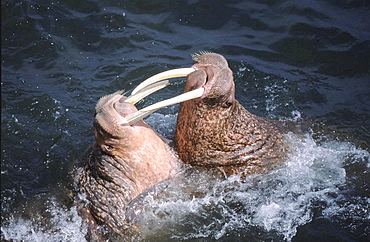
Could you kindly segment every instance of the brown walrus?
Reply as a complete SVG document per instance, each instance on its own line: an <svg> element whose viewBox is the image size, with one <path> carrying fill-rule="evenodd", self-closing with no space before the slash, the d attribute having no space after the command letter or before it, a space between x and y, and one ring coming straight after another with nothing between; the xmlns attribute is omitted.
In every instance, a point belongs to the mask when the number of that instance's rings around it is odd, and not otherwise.
<svg viewBox="0 0 370 242"><path fill-rule="evenodd" d="M85 156L76 176L76 186L81 197L79 213L87 222L89 229L89 240L100 240L101 234L96 232L96 222L107 226L119 234L123 234L130 226L127 220L126 210L130 202L156 183L170 178L179 170L180 166L178 158L168 145L142 120L130 125L125 117L137 112L134 105L126 101L127 98L117 93L113 93L100 99L96 107L94 126L94 134L96 142Z"/></svg>
<svg viewBox="0 0 370 242"><path fill-rule="evenodd" d="M272 120L254 115L247 111L235 98L235 86L232 72L225 58L221 55L213 53L204 53L192 56L197 63L192 66L195 70L187 78L185 92L200 88L205 88L202 97L181 103L177 120L175 141L179 157L183 162L201 166L218 167L222 168L228 175L233 173L244 172L245 174L263 171L272 167L272 165L283 159L286 153L286 147L283 141L283 135L286 131L282 124Z"/></svg>

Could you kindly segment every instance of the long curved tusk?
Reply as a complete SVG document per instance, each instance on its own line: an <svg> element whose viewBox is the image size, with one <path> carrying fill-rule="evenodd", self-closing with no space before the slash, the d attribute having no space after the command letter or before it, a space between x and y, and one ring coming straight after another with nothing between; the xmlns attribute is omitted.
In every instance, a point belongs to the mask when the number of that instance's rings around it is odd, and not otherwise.
<svg viewBox="0 0 370 242"><path fill-rule="evenodd" d="M152 84L165 79L175 78L180 77L184 77L195 71L195 69L193 68L180 68L178 69L174 69L162 72L155 75L147 79L140 84L132 91L132 95L134 95L141 90L146 87Z"/></svg>
<svg viewBox="0 0 370 242"><path fill-rule="evenodd" d="M169 84L169 81L167 80L163 81L162 81L155 83L152 84L143 88L134 94L129 96L125 101L126 102L133 104L133 105L147 96L165 87Z"/></svg>
<svg viewBox="0 0 370 242"><path fill-rule="evenodd" d="M189 100L197 98L202 96L204 92L204 88L203 87L182 94L172 98L165 100L159 102L142 109L125 117L126 121L131 125L140 120L146 117L152 113L163 107L169 106L172 105Z"/></svg>

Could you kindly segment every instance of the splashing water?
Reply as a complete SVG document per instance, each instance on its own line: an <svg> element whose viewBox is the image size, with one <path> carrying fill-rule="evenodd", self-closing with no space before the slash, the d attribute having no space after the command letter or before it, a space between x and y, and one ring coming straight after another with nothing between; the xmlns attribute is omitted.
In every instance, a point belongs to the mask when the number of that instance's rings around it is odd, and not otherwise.
<svg viewBox="0 0 370 242"><path fill-rule="evenodd" d="M287 162L280 167L266 174L257 174L242 178L236 174L224 180L204 171L193 171L183 173L171 181L163 195L154 198L150 196L146 197L147 207L140 220L144 233L144 239L163 238L184 239L207 238L219 239L233 236L252 239L275 238L289 241L296 235L298 227L311 222L313 218L320 216L331 217L336 214L335 210L343 209L339 202L344 199L345 195L342 191L346 185L346 171L344 167L346 163L366 163L369 156L368 152L356 149L352 144L332 141L318 144L308 135L301 137L290 133L286 140L291 144L292 149ZM359 216L358 220L367 223L369 216ZM367 208L370 203L367 199Z"/></svg>
<svg viewBox="0 0 370 242"><path fill-rule="evenodd" d="M34 214L32 218L10 218L6 223L8 224L1 228L2 238L6 241L65 241L76 242L85 241L85 235L87 232L86 227L77 213L76 206L69 209L58 203L55 198L51 197L47 202L46 208L43 215L39 214L38 215Z"/></svg>
<svg viewBox="0 0 370 242"><path fill-rule="evenodd" d="M349 199L346 195L346 191L351 189L347 181L351 179L345 170L355 164L363 172L369 172L369 152L355 148L351 143L332 141L318 143L309 134L303 135L288 134L286 138L291 147L288 160L279 167L264 174L255 174L242 178L236 174L225 179L219 172L200 168L187 168L169 181L165 182L165 188L159 193L149 194L144 197L143 210L135 220L139 231L134 237L124 238L125 241L142 240L147 241L201 239L213 240L235 238L252 241L263 240L292 240L300 227L310 223L317 218L323 218L345 224L346 220L356 220L355 224L348 225L352 233L370 233L365 227L369 220L370 199L359 196ZM49 197L47 208L48 216L47 221L33 218L12 218L0 229L5 240L57 241L85 241L86 229L74 207L68 209ZM164 120L174 118L158 114L155 119Z"/></svg>

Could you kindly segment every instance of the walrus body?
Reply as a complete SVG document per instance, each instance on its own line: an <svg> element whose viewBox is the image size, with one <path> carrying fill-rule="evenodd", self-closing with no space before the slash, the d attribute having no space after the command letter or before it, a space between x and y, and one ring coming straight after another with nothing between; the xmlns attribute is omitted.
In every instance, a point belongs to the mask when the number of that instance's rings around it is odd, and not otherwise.
<svg viewBox="0 0 370 242"><path fill-rule="evenodd" d="M104 224L117 233L122 234L129 226L126 216L126 209L129 203L139 195L155 184L171 177L178 171L180 166L177 158L169 147L142 119L131 126L122 119L137 110L133 105L125 101L126 97L118 94L112 94L101 99L97 104L94 125L94 134L96 142L85 156L77 175L76 184L79 193L84 197L80 205L80 214L86 219L91 230L96 222ZM93 238L94 231L90 231ZM93 240L99 239L89 238Z"/></svg>
<svg viewBox="0 0 370 242"><path fill-rule="evenodd" d="M188 76L185 88L185 92L204 87L205 92L202 97L184 102L180 104L176 128L175 142L179 157L184 162L194 165L223 168L227 175L241 172L247 173L261 172L270 168L276 163L284 159L286 152L286 147L283 142L286 129L281 123L254 115L247 111L235 98L235 87L232 74L227 62L223 56L213 53L206 53L192 57L197 63L191 67L196 70Z"/></svg>

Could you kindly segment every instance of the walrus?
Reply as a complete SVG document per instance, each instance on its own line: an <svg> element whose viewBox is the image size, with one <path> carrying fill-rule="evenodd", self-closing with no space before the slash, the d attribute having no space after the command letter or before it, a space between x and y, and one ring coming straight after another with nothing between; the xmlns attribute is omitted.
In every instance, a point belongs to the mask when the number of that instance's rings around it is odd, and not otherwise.
<svg viewBox="0 0 370 242"><path fill-rule="evenodd" d="M157 134L142 118L161 107L172 104L172 102L165 104L157 105L153 108L147 107L147 111L137 110L134 104L139 100L159 88L155 88L147 93L145 88L128 98L117 92L101 98L95 107L94 131L95 143L84 156L80 162L75 181L78 197L77 202L79 213L88 225L88 240L100 241L102 236L96 229L98 224L103 224L118 234L124 234L131 227L127 214L127 208L133 200L156 184L170 178L180 170L181 164L173 149L165 142ZM132 218L135 211L129 211Z"/></svg>
<svg viewBox="0 0 370 242"><path fill-rule="evenodd" d="M188 75L185 87L185 92L203 87L204 91L203 95L199 98L187 101L180 104L177 121L175 138L175 142L180 159L184 162L194 165L222 168L227 175L242 172L246 174L263 171L269 169L276 163L284 159L287 149L284 143L284 134L287 130L282 123L255 115L246 110L235 98L235 85L233 79L233 74L225 58L221 55L213 53L198 54L192 57L197 63L191 67L196 70Z"/></svg>
<svg viewBox="0 0 370 242"><path fill-rule="evenodd" d="M225 58L220 54L205 52L193 55L193 60L197 62L190 68L177 69L157 74L150 84L169 77L182 77L187 76L184 92L202 90L202 95L197 98L181 103L178 114L175 137L175 143L179 157L183 162L197 166L216 167L223 170L227 175L243 172L243 174L247 174L269 170L276 164L285 159L288 148L284 143L284 134L289 131L287 124L255 115L246 110L235 98L235 85L233 79L233 74ZM178 75L173 74L178 70Z"/></svg>

